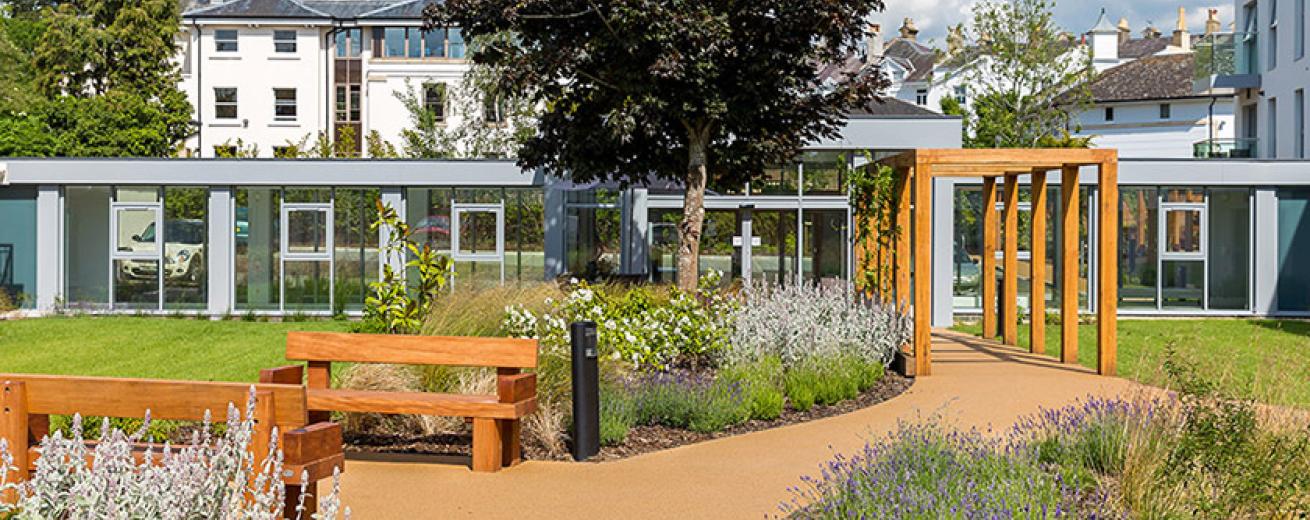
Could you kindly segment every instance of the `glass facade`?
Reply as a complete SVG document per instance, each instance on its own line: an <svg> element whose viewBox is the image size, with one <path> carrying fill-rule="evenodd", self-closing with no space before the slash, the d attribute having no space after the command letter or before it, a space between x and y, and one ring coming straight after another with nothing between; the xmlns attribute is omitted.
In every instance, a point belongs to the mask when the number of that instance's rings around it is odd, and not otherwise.
<svg viewBox="0 0 1310 520"><path fill-rule="evenodd" d="M1310 189L1296 188L1292 189L1280 189L1277 194L1278 198L1278 275L1276 309L1285 312L1310 312L1310 270L1305 267L1310 264Z"/></svg>
<svg viewBox="0 0 1310 520"><path fill-rule="evenodd" d="M619 192L612 190L570 191L566 197L565 251L567 256L565 264L568 272L581 278L594 279L618 274L621 266L622 234L622 211Z"/></svg>
<svg viewBox="0 0 1310 520"><path fill-rule="evenodd" d="M0 299L15 307L32 308L35 303L36 279L36 246L37 236L36 189L31 187L8 187L0 190L0 222L4 223L0 228L0 294Z"/></svg>
<svg viewBox="0 0 1310 520"><path fill-rule="evenodd" d="M407 219L415 240L436 250L454 255L455 289L488 287L506 283L531 282L545 280L545 222L544 191L538 188L410 188L405 190Z"/></svg>

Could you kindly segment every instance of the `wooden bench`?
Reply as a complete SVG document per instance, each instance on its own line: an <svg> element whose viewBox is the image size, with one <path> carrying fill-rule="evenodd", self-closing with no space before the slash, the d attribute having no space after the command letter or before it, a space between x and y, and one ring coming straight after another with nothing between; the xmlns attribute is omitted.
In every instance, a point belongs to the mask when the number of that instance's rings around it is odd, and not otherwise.
<svg viewBox="0 0 1310 520"><path fill-rule="evenodd" d="M227 421L230 403L235 404L239 413L244 413L252 385L245 383L204 382L17 374L0 374L2 413L0 417L0 437L7 441L16 469L10 473L10 482L26 480L40 455L40 442L49 432L49 415L72 415L143 418L148 412L152 419L203 421L208 410L212 423ZM334 469L344 469L341 428L337 424L325 422L310 423L304 385L259 384L255 386L255 429L250 448L258 465L269 454L273 428L279 431L278 445L284 454L283 472L280 476L286 491L285 516L293 519L302 483L302 472L308 472L307 492L317 497L317 481L332 476ZM146 449L150 448L155 463L161 458L160 446L142 443L134 447L138 462L144 462ZM305 500L310 513L317 507L316 500Z"/></svg>
<svg viewBox="0 0 1310 520"><path fill-rule="evenodd" d="M327 420L329 411L392 414L435 415L471 418L473 423L472 470L480 472L493 472L521 461L521 419L537 409L536 375L521 371L537 367L538 341L524 339L289 332L287 339L286 359L307 362L308 404L313 419ZM488 367L497 369L497 395L466 395L420 392L367 391L330 388L331 362ZM260 381L274 383L295 383L302 380L302 366L294 365L264 371Z"/></svg>

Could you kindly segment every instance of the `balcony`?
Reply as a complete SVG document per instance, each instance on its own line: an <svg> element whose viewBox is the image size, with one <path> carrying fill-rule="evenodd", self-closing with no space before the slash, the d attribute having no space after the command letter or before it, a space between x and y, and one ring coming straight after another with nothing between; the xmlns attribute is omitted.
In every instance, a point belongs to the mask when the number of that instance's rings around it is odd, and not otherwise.
<svg viewBox="0 0 1310 520"><path fill-rule="evenodd" d="M1224 139L1210 139L1194 143L1194 158L1203 159L1248 159L1257 157L1258 150L1256 138L1226 138Z"/></svg>
<svg viewBox="0 0 1310 520"><path fill-rule="evenodd" d="M1261 79L1258 70L1259 57L1258 50L1259 37L1257 33L1240 32L1205 35L1195 43L1194 89L1197 93L1228 94L1238 89L1259 88Z"/></svg>

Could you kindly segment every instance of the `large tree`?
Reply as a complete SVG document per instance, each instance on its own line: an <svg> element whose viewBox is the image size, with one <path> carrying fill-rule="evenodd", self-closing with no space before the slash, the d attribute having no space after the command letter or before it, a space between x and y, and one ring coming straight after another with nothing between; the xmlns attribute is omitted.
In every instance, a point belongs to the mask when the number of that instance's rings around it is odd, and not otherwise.
<svg viewBox="0 0 1310 520"><path fill-rule="evenodd" d="M467 37L486 42L472 50L472 61L496 71L498 88L540 108L534 134L524 140L518 154L520 165L583 182L614 179L624 183L644 182L658 177L680 181L686 188L683 218L679 226L678 283L686 289L696 285L706 185L736 184L760 177L767 166L793 160L803 145L818 138L837 136L849 111L872 102L886 80L871 67L821 80L818 72L823 65L849 63L864 40L867 16L883 8L882 0L449 0L429 6L424 16L427 26L461 25Z"/></svg>
<svg viewBox="0 0 1310 520"><path fill-rule="evenodd" d="M1088 106L1090 95L1087 85L1093 74L1089 56L1084 48L1054 23L1052 11L1054 3L1049 0L986 0L974 6L973 19L968 31L977 47L966 52L975 52L978 56L964 73L972 99L967 111L952 103L943 103L945 112L960 112L966 119L965 144L970 147L1086 147L1089 140L1070 138L1068 133L1074 114Z"/></svg>
<svg viewBox="0 0 1310 520"><path fill-rule="evenodd" d="M191 106L178 86L180 78L177 65L172 61L176 52L174 37L180 24L176 0L83 0L76 2L27 2L31 8L17 9L14 5L5 19L9 43L0 42L0 63L15 63L17 73L8 85L0 81L0 90L21 90L25 96L0 98L0 155L121 156L173 156L179 143L191 133Z"/></svg>

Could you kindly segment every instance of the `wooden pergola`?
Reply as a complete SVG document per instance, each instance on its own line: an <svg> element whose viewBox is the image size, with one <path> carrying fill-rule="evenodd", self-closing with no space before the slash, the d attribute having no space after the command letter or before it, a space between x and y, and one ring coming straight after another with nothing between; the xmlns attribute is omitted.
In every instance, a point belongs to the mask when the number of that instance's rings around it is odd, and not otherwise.
<svg viewBox="0 0 1310 520"><path fill-rule="evenodd" d="M1057 225L1061 226L1061 263L1059 272L1062 363L1077 363L1079 307L1079 169L1085 166L1098 167L1098 227L1096 307L1098 326L1098 373L1113 376L1116 371L1117 331L1117 294L1118 164L1116 149L917 149L881 160L876 163L891 167L896 173L895 238L891 250L869 250L870 244L864 244L860 253L895 275L883 290L904 308L912 308L914 328L912 351L915 375L931 375L932 239L932 178L939 177L982 178L984 244L982 258L983 336L995 339L998 325L995 279L998 226L996 202L997 179L1003 179L1004 254L1002 262L1004 305L1000 327L1004 344L1018 344L1018 235L1019 177L1031 174L1031 219L1030 350L1035 353L1044 353L1046 336L1045 303L1047 212L1047 172L1060 170L1062 191ZM918 273L911 294L910 272Z"/></svg>

